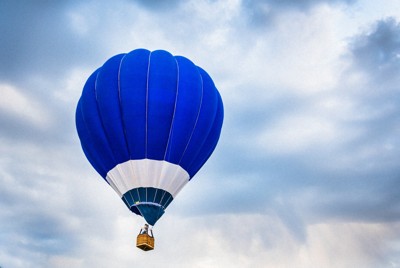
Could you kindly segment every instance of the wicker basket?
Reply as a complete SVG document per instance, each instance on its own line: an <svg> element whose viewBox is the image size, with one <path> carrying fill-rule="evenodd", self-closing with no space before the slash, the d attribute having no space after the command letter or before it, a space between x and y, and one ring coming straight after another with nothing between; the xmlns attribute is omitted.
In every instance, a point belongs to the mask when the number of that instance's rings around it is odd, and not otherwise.
<svg viewBox="0 0 400 268"><path fill-rule="evenodd" d="M153 250L154 248L154 237L151 236L147 234L139 234L137 237L137 244L136 246L141 249L145 251Z"/></svg>

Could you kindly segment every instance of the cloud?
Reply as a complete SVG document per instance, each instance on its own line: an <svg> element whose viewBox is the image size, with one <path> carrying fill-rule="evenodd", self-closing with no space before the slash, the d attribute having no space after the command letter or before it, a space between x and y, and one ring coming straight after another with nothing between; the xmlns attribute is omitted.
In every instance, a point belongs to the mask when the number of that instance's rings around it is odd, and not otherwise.
<svg viewBox="0 0 400 268"><path fill-rule="evenodd" d="M398 151L399 112L395 103L398 86L396 75L385 80L375 75L372 69L362 69L362 75L358 74L362 65L357 57L365 57L358 53L358 48L365 46L376 39L365 37L379 35L374 29L392 29L392 35L396 35L397 27L393 27L396 23L390 19L376 23L389 25L377 27L372 25L370 34L363 33L355 35L346 50L342 50L340 55L352 55L339 65L345 68L331 70L332 80L325 81L326 88L317 87L312 92L302 91L302 83L281 89L279 93L269 85L264 88L260 86L263 81L268 85L267 80L260 79L260 84L254 87L242 84L232 96L228 94L227 115L221 140L215 157L224 159L208 164L209 178L198 178L208 181L197 186L201 194L190 193L192 200L186 200L188 208L184 213L189 213L189 207L198 206L199 211L205 213L215 213L215 207L207 204L219 203L218 211L230 213L248 213L272 211L278 214L288 227L303 241L308 223L334 219L369 222L370 223L399 221L399 200L396 194L399 182ZM394 63L391 68L387 67L386 72L397 67ZM278 213L283 209L287 209L285 213ZM376 86L381 89L375 94ZM382 49L379 45L370 47ZM237 95L244 91L247 95ZM210 193L205 199L204 193ZM387 45L391 48L397 45ZM299 210L301 216L297 216Z"/></svg>
<svg viewBox="0 0 400 268"><path fill-rule="evenodd" d="M319 169L327 175L318 186L322 198L316 206L320 206L318 213L335 217L373 222L398 221L400 213L398 204L399 200L394 190L400 183L399 177L400 171L397 164L399 157L398 142L400 113L393 97L399 93L398 78L392 75L399 68L396 59L396 50L398 46L396 37L399 27L396 21L391 18L376 22L368 32L364 32L352 38L349 47L349 65L341 74L341 82L335 89L335 96L345 101L345 116L337 118L334 122L341 135L341 143L334 143L336 147L329 154L318 160L334 163L324 171L322 163L317 161ZM324 138L330 137L324 134Z"/></svg>
<svg viewBox="0 0 400 268"><path fill-rule="evenodd" d="M266 266L275 267L395 267L400 265L398 225L400 213L399 184L399 110L396 102L399 89L398 67L399 30L398 15L360 26L361 30L346 39L338 28L354 11L353 1L230 1L172 1L167 4L156 1L88 1L77 4L42 1L28 4L11 1L0 4L7 11L0 15L0 31L7 37L0 40L0 127L0 265L7 267L128 267L133 266L248 267ZM188 57L211 74L223 97L226 115L221 140L211 159L178 196L156 228L156 251L145 253L135 250L135 236L143 220L131 214L118 197L88 164L81 150L74 126L75 106L86 78L111 55L131 50L138 47L153 49L163 48Z"/></svg>
<svg viewBox="0 0 400 268"><path fill-rule="evenodd" d="M242 5L244 13L247 17L248 21L251 25L256 27L269 25L274 24L276 16L283 12L297 11L302 12L308 12L314 7L324 4L334 5L335 4L351 4L357 1L355 0L302 0L298 1L294 0L290 0L278 1L280 0L266 1L242 0Z"/></svg>
<svg viewBox="0 0 400 268"><path fill-rule="evenodd" d="M113 31L109 27L107 19L110 15L107 8L103 9L105 3L101 3L97 7L84 2L80 5L74 5L67 3L52 3L48 1L40 1L33 3L11 2L2 3L3 9L8 11L0 15L0 29L4 37L0 42L2 49L0 53L0 80L9 83L20 84L31 79L42 79L46 80L57 79L62 79L67 72L76 65L93 67L92 63L98 63L97 56L104 47L104 41L107 31ZM103 15L96 16L92 14L102 11ZM81 10L81 14L77 15L75 10Z"/></svg>
<svg viewBox="0 0 400 268"><path fill-rule="evenodd" d="M386 74L385 78L395 78L394 73L399 70L400 62L400 40L399 36L400 30L400 26L394 17L381 20L378 20L369 32L365 32L355 37L354 38L351 45L351 51L354 60L354 64L359 68L366 71L371 76Z"/></svg>
<svg viewBox="0 0 400 268"><path fill-rule="evenodd" d="M166 12L171 10L177 8L182 2L178 0L169 1L155 0L135 0L131 2L137 3L143 7L144 7L150 10Z"/></svg>
<svg viewBox="0 0 400 268"><path fill-rule="evenodd" d="M6 114L2 117L5 119L9 118L14 120L9 121L22 121L26 124L38 127L39 128L44 127L50 123L51 119L46 108L41 105L41 100L34 95L32 96L28 94L21 92L21 88L16 88L10 85L4 84L0 84L0 89L3 93L3 97L0 101L0 109L2 114ZM15 119L10 117L15 116Z"/></svg>

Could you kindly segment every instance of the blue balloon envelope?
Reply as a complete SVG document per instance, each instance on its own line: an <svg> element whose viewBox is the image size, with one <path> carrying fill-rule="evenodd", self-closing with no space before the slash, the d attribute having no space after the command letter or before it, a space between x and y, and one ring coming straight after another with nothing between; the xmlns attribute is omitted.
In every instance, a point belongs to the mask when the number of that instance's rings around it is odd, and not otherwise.
<svg viewBox="0 0 400 268"><path fill-rule="evenodd" d="M159 50L150 52L144 49L137 49L125 54L116 55L108 60L88 78L77 106L76 115L76 125L82 148L88 160L95 169L117 193L131 211L144 217L147 223L154 225L179 192L193 177L208 159L216 147L221 131L223 119L223 105L221 97L212 80L208 74L185 57L171 55L168 51Z"/></svg>

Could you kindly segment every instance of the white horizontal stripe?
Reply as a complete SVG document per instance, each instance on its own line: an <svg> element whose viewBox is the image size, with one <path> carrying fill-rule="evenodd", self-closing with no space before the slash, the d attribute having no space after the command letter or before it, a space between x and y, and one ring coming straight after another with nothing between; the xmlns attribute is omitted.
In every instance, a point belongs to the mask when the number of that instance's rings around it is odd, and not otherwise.
<svg viewBox="0 0 400 268"><path fill-rule="evenodd" d="M107 173L106 179L110 185L117 193L121 197L127 192L132 189L142 187L151 187L164 190L170 193L174 198L190 179L189 175L183 168L178 165L161 160L142 159L138 160L132 160L119 164Z"/></svg>
<svg viewBox="0 0 400 268"><path fill-rule="evenodd" d="M162 207L160 204L152 202L139 202L139 203L131 205L131 207L135 207L139 205L151 205L159 207L163 208Z"/></svg>

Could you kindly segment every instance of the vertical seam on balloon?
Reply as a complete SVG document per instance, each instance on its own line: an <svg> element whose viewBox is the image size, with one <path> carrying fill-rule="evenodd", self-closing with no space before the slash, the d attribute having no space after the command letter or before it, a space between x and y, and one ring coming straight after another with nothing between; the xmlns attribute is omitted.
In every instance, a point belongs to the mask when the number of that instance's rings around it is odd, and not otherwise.
<svg viewBox="0 0 400 268"><path fill-rule="evenodd" d="M169 143L170 145L170 140L172 135L174 122L175 116L176 114L177 102L179 91L179 75L180 77L179 69L179 65L175 57L173 57L176 63L177 69L177 77L176 94L175 98L174 109L172 119L170 126L169 136L167 142L167 143L164 155L164 160L166 160L166 156L168 151Z"/></svg>
<svg viewBox="0 0 400 268"><path fill-rule="evenodd" d="M166 201L165 204L166 205L167 205L170 199L173 198L171 194ZM171 202L172 202L172 201L171 200Z"/></svg>
<svg viewBox="0 0 400 268"><path fill-rule="evenodd" d="M161 204L163 200L166 193L166 192L165 190L161 197L160 201L160 205Z"/></svg>
<svg viewBox="0 0 400 268"><path fill-rule="evenodd" d="M100 120L101 125L102 129L103 132L107 142L107 144L112 154L111 156L114 161L114 163L117 163L114 153L110 145L109 138L105 130L105 128L102 116L101 115L99 107L97 91L97 85L100 72L100 69L96 75L96 77L94 87L95 98L96 104L97 113Z"/></svg>
<svg viewBox="0 0 400 268"><path fill-rule="evenodd" d="M121 67L124 60L127 55L128 54L125 54L120 61L118 72L118 94L119 108L121 120L121 123L123 130L124 139L126 147L127 150L129 155L129 159L131 158L131 154L130 149L128 145L128 142L126 130L123 113L121 97L121 85L120 81Z"/></svg>
<svg viewBox="0 0 400 268"><path fill-rule="evenodd" d="M123 194L122 197L123 200L125 200L129 207L130 209L131 205L125 196L125 194Z"/></svg>
<svg viewBox="0 0 400 268"><path fill-rule="evenodd" d="M200 103L198 112L196 120L192 130L192 132L189 138L184 150L178 163L178 165L180 165L183 158L185 154L190 143L197 125L200 115L201 109L202 109L204 93L204 87L203 78L199 71L199 74L201 82L201 101Z"/></svg>
<svg viewBox="0 0 400 268"><path fill-rule="evenodd" d="M156 198L158 190L158 189L157 187L154 195L153 202L154 204L156 199Z"/></svg>
<svg viewBox="0 0 400 268"><path fill-rule="evenodd" d="M145 158L147 158L148 140L148 107L149 89L149 82L150 70L151 58L151 54L152 52L150 50L149 56L147 72L146 91L146 115L145 132Z"/></svg>
<svg viewBox="0 0 400 268"><path fill-rule="evenodd" d="M138 196L138 201L140 204L141 201L139 191L137 187L136 189Z"/></svg>
<svg viewBox="0 0 400 268"><path fill-rule="evenodd" d="M118 95L119 109L121 124L123 135L124 140L125 144L125 147L128 153L129 159L131 158L131 154L127 139L126 130L123 114L122 104L121 97L121 85L120 81L121 67L124 60L127 54L123 54L125 55L120 59L120 62L118 67L118 71L117 80L118 78L117 85ZM121 181L125 189L129 189L129 187L127 187L127 183L126 178L125 176L121 176Z"/></svg>
<svg viewBox="0 0 400 268"><path fill-rule="evenodd" d="M129 190L128 192L130 195L133 203L132 206L135 202L135 200L132 194L132 190Z"/></svg>
<svg viewBox="0 0 400 268"><path fill-rule="evenodd" d="M114 153L110 145L110 139L108 136L106 130L105 132L105 128L102 116L101 115L99 107L98 96L97 87L100 70L99 71L96 75L96 77L94 87L95 98L97 111L98 117L99 117L102 129L103 132L106 139L107 144L112 154L111 156L114 161L114 163L117 163ZM109 182L109 184L111 183L114 185L118 192L120 191L120 185L117 185L117 181L115 181L111 178L110 177L111 182Z"/></svg>
<svg viewBox="0 0 400 268"><path fill-rule="evenodd" d="M148 64L147 75L146 80L147 78L146 85L146 117L145 144L145 158L146 160L148 155L147 149L148 151L148 122L149 96L149 84L150 78L149 80L150 74L151 56L152 52L150 51L149 55ZM145 161L145 176L148 177L149 173L149 165L148 161Z"/></svg>
<svg viewBox="0 0 400 268"><path fill-rule="evenodd" d="M218 123L218 119L221 114L220 108L221 110L222 108L222 116L223 114L223 106L221 97L218 91L219 90L216 90L217 98L217 105L213 121L212 122L211 127L207 136L203 143L203 144L207 141L208 141L211 135L212 138L213 130L217 129L215 124ZM205 164L207 160L212 154L217 145L219 137L215 140L215 141L213 145L209 147L209 151L203 159L205 159L195 173ZM188 169L189 170L192 168L196 161L192 161L189 166ZM198 154L197 154L195 160L200 155Z"/></svg>
<svg viewBox="0 0 400 268"><path fill-rule="evenodd" d="M83 110L80 104L79 105L80 100L79 99L77 109L79 109L79 113L81 114L77 116L80 116L82 121L84 124L86 130L90 135L91 133L91 132L88 126L84 116ZM106 170L102 164L99 164L99 162L93 156L92 161L96 162L96 165L100 165L102 170L104 170L106 177L104 179L109 183L107 179L106 180L107 175L107 171ZM82 148L84 148L84 146L81 141Z"/></svg>
<svg viewBox="0 0 400 268"><path fill-rule="evenodd" d="M218 119L219 112L218 112L221 105L220 96L217 89L215 87L217 97L215 113L209 128L208 133L203 142L202 145L207 144L207 141L212 137L213 131L216 127L215 125ZM202 159L205 161L199 161L203 163L195 169L198 170L194 172L195 175L206 162L207 160L211 155L214 150L217 144L218 138L216 142L213 146L207 146L209 147L208 152L204 158ZM201 148L193 159L188 166L188 170L191 170L193 166L195 166L196 163L199 158L199 156L204 148Z"/></svg>
<svg viewBox="0 0 400 268"><path fill-rule="evenodd" d="M166 156L168 151L169 143L170 145L170 140L172 135L174 120L176 114L177 102L179 91L179 75L180 77L179 69L179 65L175 57L172 58L176 61L175 62L177 67L177 76L176 93L173 114L170 126L169 136L167 142L165 151L164 156L164 161L166 160ZM161 199L160 203L163 200L165 193L166 192L164 192L161 198Z"/></svg>

